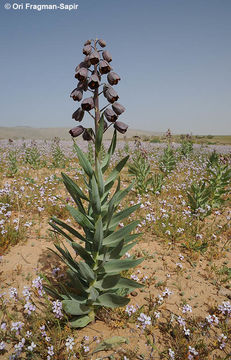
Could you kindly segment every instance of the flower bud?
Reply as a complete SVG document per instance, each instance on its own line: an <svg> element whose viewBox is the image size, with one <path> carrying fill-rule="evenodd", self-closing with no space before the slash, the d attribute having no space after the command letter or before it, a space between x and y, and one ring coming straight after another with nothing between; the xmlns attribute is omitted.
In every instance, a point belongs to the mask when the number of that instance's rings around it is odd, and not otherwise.
<svg viewBox="0 0 231 360"><path fill-rule="evenodd" d="M84 140L88 141L92 140L93 136L93 132L92 128L87 128L89 129L85 129L82 136Z"/></svg>
<svg viewBox="0 0 231 360"><path fill-rule="evenodd" d="M90 77L88 85L91 89L95 89L99 87L100 83L99 77L95 74L94 74Z"/></svg>
<svg viewBox="0 0 231 360"><path fill-rule="evenodd" d="M119 75L114 72L113 73L112 71L108 73L107 78L108 81L110 85L114 85L118 84L118 83L120 79Z"/></svg>
<svg viewBox="0 0 231 360"><path fill-rule="evenodd" d="M76 119L74 120L81 122L84 116L84 111L80 108L78 108L72 115L72 119Z"/></svg>
<svg viewBox="0 0 231 360"><path fill-rule="evenodd" d="M98 43L101 47L105 47L106 46L106 42L102 39L100 39L99 38Z"/></svg>
<svg viewBox="0 0 231 360"><path fill-rule="evenodd" d="M101 74L105 74L109 72L110 72L111 68L108 62L104 60L103 59L100 63L99 68Z"/></svg>
<svg viewBox="0 0 231 360"><path fill-rule="evenodd" d="M94 101L92 97L88 98L87 98L83 100L81 105L83 110L89 111L94 108Z"/></svg>
<svg viewBox="0 0 231 360"><path fill-rule="evenodd" d="M70 130L69 133L70 133L72 137L77 137L83 133L84 131L84 127L80 125L80 126L75 127Z"/></svg>
<svg viewBox="0 0 231 360"><path fill-rule="evenodd" d="M93 51L89 56L89 61L90 61L92 65L98 64L100 59L100 55L99 55L98 51Z"/></svg>
<svg viewBox="0 0 231 360"><path fill-rule="evenodd" d="M123 134L127 131L128 125L126 125L126 124L122 122L116 121L114 125L114 128L119 132Z"/></svg>
<svg viewBox="0 0 231 360"><path fill-rule="evenodd" d="M89 45L91 44L91 40L87 40L84 44L84 46Z"/></svg>
<svg viewBox="0 0 231 360"><path fill-rule="evenodd" d="M114 102L112 106L112 108L117 115L121 115L125 110L125 107L118 103L119 102Z"/></svg>
<svg viewBox="0 0 231 360"><path fill-rule="evenodd" d="M76 78L80 81L83 81L87 79L88 73L88 69L86 68L81 68L76 72L75 77Z"/></svg>
<svg viewBox="0 0 231 360"><path fill-rule="evenodd" d="M88 55L90 55L92 51L92 49L91 45L85 45L83 49L83 54Z"/></svg>
<svg viewBox="0 0 231 360"><path fill-rule="evenodd" d="M81 101L83 96L83 92L82 90L78 90L78 88L75 89L71 92L70 97L72 97L74 101Z"/></svg>
<svg viewBox="0 0 231 360"><path fill-rule="evenodd" d="M118 117L115 112L112 109L108 108L104 111L104 115L109 122L114 122L116 121Z"/></svg>
<svg viewBox="0 0 231 360"><path fill-rule="evenodd" d="M103 50L102 56L105 61L110 62L112 61L112 57L110 53L109 52L105 50L104 52Z"/></svg>

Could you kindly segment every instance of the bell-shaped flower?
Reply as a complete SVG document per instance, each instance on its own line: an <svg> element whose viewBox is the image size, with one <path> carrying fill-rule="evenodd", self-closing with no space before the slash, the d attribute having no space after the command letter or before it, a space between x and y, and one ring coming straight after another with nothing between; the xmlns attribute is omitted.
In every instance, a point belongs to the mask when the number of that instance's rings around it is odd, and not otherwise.
<svg viewBox="0 0 231 360"><path fill-rule="evenodd" d="M122 122L116 121L114 125L114 128L119 132L123 134L127 131L128 125Z"/></svg>
<svg viewBox="0 0 231 360"><path fill-rule="evenodd" d="M76 66L75 71L76 73L79 69L83 68L87 68L88 67L86 62L84 61L81 62L81 63Z"/></svg>
<svg viewBox="0 0 231 360"><path fill-rule="evenodd" d="M77 86L77 89L81 91L87 91L88 89L88 80L87 79L82 82L79 82Z"/></svg>
<svg viewBox="0 0 231 360"><path fill-rule="evenodd" d="M94 74L90 77L88 85L91 89L95 89L99 87L100 83L100 82L99 78L97 74Z"/></svg>
<svg viewBox="0 0 231 360"><path fill-rule="evenodd" d="M110 62L112 61L112 57L110 53L106 50L102 52L102 56L105 61Z"/></svg>
<svg viewBox="0 0 231 360"><path fill-rule="evenodd" d="M68 132L70 133L72 137L77 137L83 133L84 131L84 127L80 125L78 126L73 128Z"/></svg>
<svg viewBox="0 0 231 360"><path fill-rule="evenodd" d="M93 139L93 132L92 128L87 128L89 129L85 129L82 135L83 139L87 141L89 141Z"/></svg>
<svg viewBox="0 0 231 360"><path fill-rule="evenodd" d="M83 54L88 55L90 55L92 51L92 49L91 45L85 45L83 49Z"/></svg>
<svg viewBox="0 0 231 360"><path fill-rule="evenodd" d="M113 103L118 100L119 97L115 90L111 87L113 86L108 85L104 85L103 92L104 95L108 101L108 102Z"/></svg>
<svg viewBox="0 0 231 360"><path fill-rule="evenodd" d="M99 38L98 43L101 47L105 47L106 46L106 42L102 39L100 39Z"/></svg>
<svg viewBox="0 0 231 360"><path fill-rule="evenodd" d="M94 65L98 64L100 59L100 55L99 55L98 51L93 51L89 56L89 61L90 61L92 65Z"/></svg>
<svg viewBox="0 0 231 360"><path fill-rule="evenodd" d="M117 115L112 109L108 108L104 111L104 115L109 122L114 122L116 121L118 117Z"/></svg>
<svg viewBox="0 0 231 360"><path fill-rule="evenodd" d="M86 55L84 59L84 61L85 67L89 68L91 65L91 61L90 63L89 56L91 55Z"/></svg>
<svg viewBox="0 0 231 360"><path fill-rule="evenodd" d="M77 121L81 122L84 116L84 110L83 110L80 108L78 108L72 115L72 119L76 120Z"/></svg>
<svg viewBox="0 0 231 360"><path fill-rule="evenodd" d="M112 106L112 108L117 115L121 115L125 110L125 107L117 102L114 102Z"/></svg>
<svg viewBox="0 0 231 360"><path fill-rule="evenodd" d="M81 106L83 110L89 111L94 108L94 101L92 97L88 98L87 98L83 100Z"/></svg>
<svg viewBox="0 0 231 360"><path fill-rule="evenodd" d="M74 101L81 101L83 96L83 91L78 89L77 87L76 89L75 89L71 92L70 97L72 97Z"/></svg>
<svg viewBox="0 0 231 360"><path fill-rule="evenodd" d="M110 73L111 67L107 61L103 60L102 60L99 65L99 70L101 74L107 74L109 71Z"/></svg>
<svg viewBox="0 0 231 360"><path fill-rule="evenodd" d="M110 85L114 85L118 84L119 80L120 80L120 76L114 72L113 73L112 71L108 73L107 78L108 81Z"/></svg>
<svg viewBox="0 0 231 360"><path fill-rule="evenodd" d="M83 81L87 79L88 73L88 69L83 67L84 68L81 68L76 72L75 77L76 78L80 81Z"/></svg>

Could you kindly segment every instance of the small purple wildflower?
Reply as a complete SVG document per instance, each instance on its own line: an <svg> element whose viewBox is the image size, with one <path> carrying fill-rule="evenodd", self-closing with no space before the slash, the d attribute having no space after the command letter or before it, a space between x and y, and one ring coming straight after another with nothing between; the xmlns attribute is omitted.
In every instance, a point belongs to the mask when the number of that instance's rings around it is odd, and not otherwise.
<svg viewBox="0 0 231 360"><path fill-rule="evenodd" d="M65 347L66 345L66 349L69 353L69 351L73 350L74 342L74 338L69 336L66 340Z"/></svg>
<svg viewBox="0 0 231 360"><path fill-rule="evenodd" d="M182 309L182 313L191 312L192 312L192 308L189 304L185 304L187 305L184 305Z"/></svg>
<svg viewBox="0 0 231 360"><path fill-rule="evenodd" d="M11 323L12 327L11 326L11 331L15 331L14 330L16 331L16 335L18 335L24 324L24 323L20 321L18 322L13 322Z"/></svg>
<svg viewBox="0 0 231 360"><path fill-rule="evenodd" d="M0 351L4 350L6 346L6 345L2 340L0 343Z"/></svg>
<svg viewBox="0 0 231 360"><path fill-rule="evenodd" d="M125 311L129 316L129 317L134 313L137 311L137 307L136 307L133 305L127 305Z"/></svg>
<svg viewBox="0 0 231 360"><path fill-rule="evenodd" d="M63 316L62 311L61 313L62 307L62 302L61 302L58 300L52 302L53 306L52 305L52 310L55 315L56 318L61 319Z"/></svg>
<svg viewBox="0 0 231 360"><path fill-rule="evenodd" d="M148 316L143 313L141 313L137 320L141 322L142 325L140 326L144 329L145 329L147 325L151 325L151 317ZM136 326L139 327L139 325Z"/></svg>

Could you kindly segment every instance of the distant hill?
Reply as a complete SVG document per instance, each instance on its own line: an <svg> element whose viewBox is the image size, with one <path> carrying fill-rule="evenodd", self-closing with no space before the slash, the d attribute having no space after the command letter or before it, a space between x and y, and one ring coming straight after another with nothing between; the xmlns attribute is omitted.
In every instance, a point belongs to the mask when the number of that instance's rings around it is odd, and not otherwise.
<svg viewBox="0 0 231 360"><path fill-rule="evenodd" d="M15 139L53 139L54 137L58 137L64 140L69 140L71 137L69 133L70 128L56 127L58 128L35 128L27 126L18 126L16 127L0 127L0 139L10 139L8 138ZM152 132L133 129L129 128L126 134L124 135L120 134L119 138L124 138L125 135L128 139L134 136L159 136L163 133ZM113 129L109 129L105 134L105 138L110 138L112 133Z"/></svg>

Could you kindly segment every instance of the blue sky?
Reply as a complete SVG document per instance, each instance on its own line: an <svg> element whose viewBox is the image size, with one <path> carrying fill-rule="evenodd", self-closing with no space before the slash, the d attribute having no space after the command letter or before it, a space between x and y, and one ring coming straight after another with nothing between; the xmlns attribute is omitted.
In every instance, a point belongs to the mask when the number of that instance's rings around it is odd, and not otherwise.
<svg viewBox="0 0 231 360"><path fill-rule="evenodd" d="M64 0L65 4L79 4L78 10L68 11L54 11L4 10L5 0L0 1L0 44L1 48L0 67L0 126L71 127L77 124L70 118L77 105L69 96L76 84L74 73L75 66L83 59L82 47L85 40L96 37L105 39L113 58L112 64L114 71L120 74L121 80L116 89L120 96L120 102L128 109L120 118L132 128L155 131L166 131L168 127L175 133L214 134L231 134L231 0L116 0ZM59 4L63 0L22 0L23 4L27 2L34 4ZM12 6L14 0L8 0Z"/></svg>

